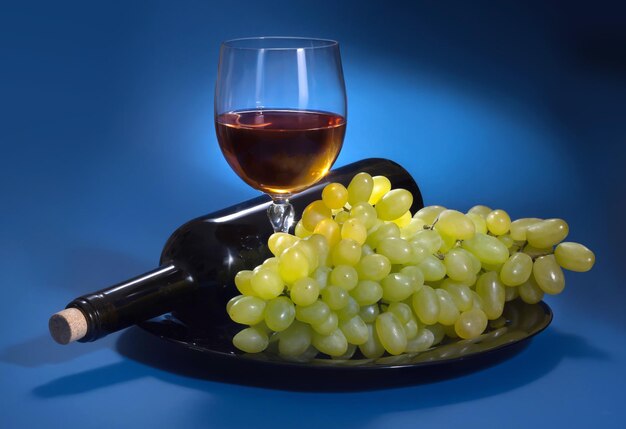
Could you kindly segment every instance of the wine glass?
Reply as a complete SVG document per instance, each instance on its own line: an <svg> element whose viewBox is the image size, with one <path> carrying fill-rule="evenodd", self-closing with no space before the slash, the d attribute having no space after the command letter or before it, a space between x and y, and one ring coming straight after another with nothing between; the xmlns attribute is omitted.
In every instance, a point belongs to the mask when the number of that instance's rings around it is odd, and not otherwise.
<svg viewBox="0 0 626 429"><path fill-rule="evenodd" d="M287 232L293 223L294 211L288 199L293 195L313 185L325 176L335 161L342 147L346 126L346 94L338 42L330 40L290 37L256 37L225 41L221 46L215 94L215 122L217 138L224 157L238 176L251 186L269 195L273 199L268 209L268 216L275 232Z"/></svg>

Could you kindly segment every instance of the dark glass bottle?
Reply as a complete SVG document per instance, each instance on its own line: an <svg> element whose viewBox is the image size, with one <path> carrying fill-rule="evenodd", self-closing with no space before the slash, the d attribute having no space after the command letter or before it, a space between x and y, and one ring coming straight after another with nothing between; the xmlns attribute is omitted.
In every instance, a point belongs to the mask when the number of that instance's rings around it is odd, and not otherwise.
<svg viewBox="0 0 626 429"><path fill-rule="evenodd" d="M238 293L233 284L234 275L241 269L251 269L271 255L266 245L267 239L273 232L265 211L270 203L269 197L262 196L190 221L178 228L167 241L161 254L160 265L157 269L100 291L84 295L71 301L67 307L80 310L87 322L86 330L78 342L92 341L129 326L172 311L179 320L200 328L207 324L224 323L228 317L225 310L226 301ZM417 185L409 173L397 163L384 159L366 159L331 171L323 181L292 197L291 201L298 215L311 202L320 198L321 191L327 183L338 182L347 185L356 173L364 171L373 176L382 175L388 177L394 188L404 188L413 193L414 200L411 212L423 207L421 194Z"/></svg>

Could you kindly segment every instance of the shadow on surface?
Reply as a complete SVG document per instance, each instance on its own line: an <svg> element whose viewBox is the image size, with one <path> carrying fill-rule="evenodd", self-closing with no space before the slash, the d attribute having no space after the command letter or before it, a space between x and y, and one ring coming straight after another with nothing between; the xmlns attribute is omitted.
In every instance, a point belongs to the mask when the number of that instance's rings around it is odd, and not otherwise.
<svg viewBox="0 0 626 429"><path fill-rule="evenodd" d="M119 363L63 377L37 387L33 393L37 396L46 398L83 393L144 377L156 377L168 383L177 384L209 393L214 391L215 387L207 381L282 390L309 392L340 392L372 390L396 387L416 386L445 381L451 378L463 377L466 382L477 386L460 389L452 394L448 389L428 388L428 404L433 405L463 401L490 396L514 389L539 379L554 369L563 358L608 360L608 353L589 345L582 337L550 330L535 338L527 347L513 348L496 356L477 359L461 364L443 366L435 369L428 368L378 371L317 371L308 373L292 368L257 366L255 362L246 361L235 365L168 343L146 333L136 327L125 332L117 341L117 350L127 359ZM490 374L485 377L487 367Z"/></svg>

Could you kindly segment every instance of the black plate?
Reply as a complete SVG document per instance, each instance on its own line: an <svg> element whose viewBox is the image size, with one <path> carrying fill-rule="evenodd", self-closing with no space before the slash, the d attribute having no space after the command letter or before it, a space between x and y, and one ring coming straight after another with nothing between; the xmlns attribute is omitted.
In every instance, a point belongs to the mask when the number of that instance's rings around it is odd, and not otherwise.
<svg viewBox="0 0 626 429"><path fill-rule="evenodd" d="M424 352L402 354L398 356L387 356L376 359L354 358L347 360L320 358L304 361L287 360L277 355L267 352L256 354L246 354L235 349L231 342L232 336L241 328L231 323L227 325L217 325L211 330L199 330L184 323L171 314L166 315L141 323L139 326L148 332L170 342L203 354L213 362L218 361L231 367L255 367L269 369L293 369L300 375L317 375L330 372L334 374L366 370L371 374L380 372L387 374L394 370L426 373L436 368L456 366L460 363L490 361L506 356L519 349L533 336L545 329L551 323L553 315L549 306L543 302L533 305L524 304L520 299L506 304L503 319L498 327L491 326L484 334L473 340L448 340Z"/></svg>

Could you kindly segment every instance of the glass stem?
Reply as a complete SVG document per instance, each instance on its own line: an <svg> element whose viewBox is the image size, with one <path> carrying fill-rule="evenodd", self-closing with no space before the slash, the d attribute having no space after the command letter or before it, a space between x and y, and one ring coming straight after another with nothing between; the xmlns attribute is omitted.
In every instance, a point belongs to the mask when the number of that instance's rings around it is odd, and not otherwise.
<svg viewBox="0 0 626 429"><path fill-rule="evenodd" d="M273 197L272 204L267 208L268 217L275 232L288 232L293 223L295 214L294 209L287 198Z"/></svg>

